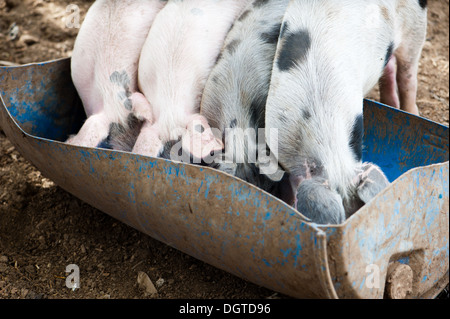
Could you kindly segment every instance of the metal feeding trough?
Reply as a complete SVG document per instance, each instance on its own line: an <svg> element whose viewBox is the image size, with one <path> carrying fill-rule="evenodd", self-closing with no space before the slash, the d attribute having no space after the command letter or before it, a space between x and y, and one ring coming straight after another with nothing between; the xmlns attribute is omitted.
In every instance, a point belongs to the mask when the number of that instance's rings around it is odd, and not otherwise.
<svg viewBox="0 0 450 319"><path fill-rule="evenodd" d="M0 125L7 136L24 157L34 164L43 174L67 191L98 209L162 242L216 267L257 284L293 297L304 298L434 298L449 281L449 154L448 127L366 100L364 114L365 121L364 160L376 163L384 170L392 184L342 225L324 226L315 224L276 198L246 182L216 170L123 152L71 146L63 143L70 134L76 134L86 116L71 80L69 58L46 63L0 68Z"/></svg>

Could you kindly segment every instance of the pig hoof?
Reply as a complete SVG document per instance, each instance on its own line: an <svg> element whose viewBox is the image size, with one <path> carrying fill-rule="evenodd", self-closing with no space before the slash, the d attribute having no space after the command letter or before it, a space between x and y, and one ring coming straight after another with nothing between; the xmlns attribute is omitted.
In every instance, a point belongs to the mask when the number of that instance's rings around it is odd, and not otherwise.
<svg viewBox="0 0 450 319"><path fill-rule="evenodd" d="M359 198L362 202L366 204L379 193L389 185L389 181L381 169L377 165L370 163L365 163L362 168L363 172L358 176L360 181L359 185L356 188L356 192Z"/></svg>
<svg viewBox="0 0 450 319"><path fill-rule="evenodd" d="M297 192L297 210L308 218L313 222L319 224L342 224L345 220L345 212L342 199L338 193L330 189L325 182L325 180L317 179L309 179L302 182L299 186Z"/></svg>

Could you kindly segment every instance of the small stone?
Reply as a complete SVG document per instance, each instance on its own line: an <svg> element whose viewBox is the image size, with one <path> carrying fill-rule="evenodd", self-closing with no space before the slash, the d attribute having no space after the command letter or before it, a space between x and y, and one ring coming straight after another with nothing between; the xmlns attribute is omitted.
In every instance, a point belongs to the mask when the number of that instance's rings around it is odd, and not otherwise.
<svg viewBox="0 0 450 319"><path fill-rule="evenodd" d="M21 298L24 298L28 295L29 291L28 289L24 288L22 288L21 291Z"/></svg>
<svg viewBox="0 0 450 319"><path fill-rule="evenodd" d="M8 261L8 257L3 255L4 256L0 256L0 263L7 263Z"/></svg>
<svg viewBox="0 0 450 319"><path fill-rule="evenodd" d="M163 278L159 278L156 282L155 285L156 283L156 287L160 288L161 287L164 285L165 281Z"/></svg>
<svg viewBox="0 0 450 319"><path fill-rule="evenodd" d="M154 285L147 274L145 272L139 271L141 272L138 272L137 282L140 289L144 290L145 295L148 296L153 297L157 295L157 291Z"/></svg>
<svg viewBox="0 0 450 319"><path fill-rule="evenodd" d="M38 38L31 35L25 34L20 37L19 41L24 43L29 46L35 44L39 42L39 38Z"/></svg>

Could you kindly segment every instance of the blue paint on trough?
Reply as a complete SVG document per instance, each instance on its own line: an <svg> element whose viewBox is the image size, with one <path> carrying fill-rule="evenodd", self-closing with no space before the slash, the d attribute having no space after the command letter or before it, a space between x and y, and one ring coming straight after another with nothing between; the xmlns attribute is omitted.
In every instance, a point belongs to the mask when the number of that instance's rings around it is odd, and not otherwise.
<svg viewBox="0 0 450 319"><path fill-rule="evenodd" d="M366 266L374 263L380 267L382 280L386 275L388 263L394 260L411 265L413 260L424 260L419 266L420 278L415 286L414 297L428 297L434 295L436 287L447 281L449 248L448 231L448 153L448 127L391 108L371 101L365 101L364 114L364 146L363 159L378 164L386 173L392 184L342 225L326 226L311 223L301 214L272 196L238 179L212 169L177 163L166 160L140 156L130 153L70 146L64 143L68 136L77 133L85 118L81 102L70 79L70 59L61 60L15 68L0 68L0 124L4 132L25 158L31 161L43 174L68 191L93 206L152 237L208 263L260 285L295 297L318 298L383 298L383 290L367 289Z"/></svg>

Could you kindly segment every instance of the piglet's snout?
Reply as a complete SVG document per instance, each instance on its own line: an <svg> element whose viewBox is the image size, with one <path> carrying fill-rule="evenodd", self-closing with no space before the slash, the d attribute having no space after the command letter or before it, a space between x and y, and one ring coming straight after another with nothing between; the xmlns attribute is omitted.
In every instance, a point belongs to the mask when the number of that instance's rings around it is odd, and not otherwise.
<svg viewBox="0 0 450 319"><path fill-rule="evenodd" d="M330 188L327 181L321 178L313 178L311 179L303 180L300 184L297 190L297 210L304 215L316 223L321 224L342 224L345 220L345 210L341 196Z"/></svg>

